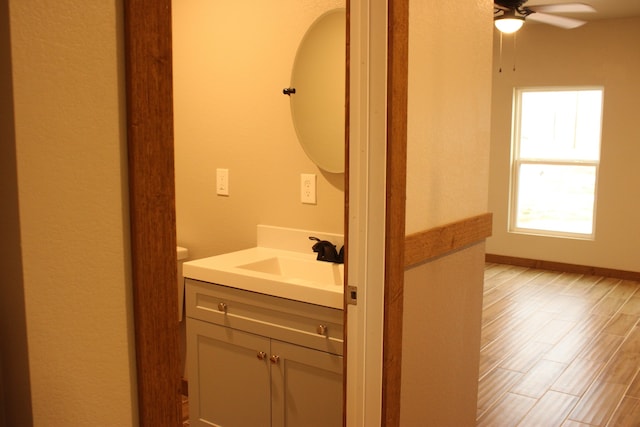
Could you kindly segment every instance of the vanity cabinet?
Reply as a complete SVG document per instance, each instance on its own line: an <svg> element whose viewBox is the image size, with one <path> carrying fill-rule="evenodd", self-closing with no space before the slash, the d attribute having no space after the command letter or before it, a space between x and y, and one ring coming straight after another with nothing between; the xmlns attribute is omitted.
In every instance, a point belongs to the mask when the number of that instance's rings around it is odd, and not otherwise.
<svg viewBox="0 0 640 427"><path fill-rule="evenodd" d="M250 292L224 286L186 279L187 330L187 354L189 377L189 405L190 425L234 427L253 426L324 426L341 426L343 399L343 314L341 310Z"/></svg>

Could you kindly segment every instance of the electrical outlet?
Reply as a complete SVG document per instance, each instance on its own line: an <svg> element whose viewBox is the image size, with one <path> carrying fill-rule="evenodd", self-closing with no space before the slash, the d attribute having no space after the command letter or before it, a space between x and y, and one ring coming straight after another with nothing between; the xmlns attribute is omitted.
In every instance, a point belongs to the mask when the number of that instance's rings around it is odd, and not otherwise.
<svg viewBox="0 0 640 427"><path fill-rule="evenodd" d="M218 168L216 171L216 195L229 196L229 170L225 169Z"/></svg>
<svg viewBox="0 0 640 427"><path fill-rule="evenodd" d="M302 203L307 204L316 204L316 174L301 174L301 193L300 197Z"/></svg>

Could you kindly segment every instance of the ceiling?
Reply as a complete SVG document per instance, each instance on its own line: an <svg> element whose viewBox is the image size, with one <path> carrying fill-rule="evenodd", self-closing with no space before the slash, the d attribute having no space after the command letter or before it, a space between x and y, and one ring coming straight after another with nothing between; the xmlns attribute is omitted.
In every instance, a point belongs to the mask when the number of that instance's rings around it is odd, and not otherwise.
<svg viewBox="0 0 640 427"><path fill-rule="evenodd" d="M525 6L571 3L581 3L590 5L597 11L594 13L586 13L574 14L564 13L559 15L580 19L587 21L602 19L610 19L637 16L640 16L640 0L552 0L528 0Z"/></svg>

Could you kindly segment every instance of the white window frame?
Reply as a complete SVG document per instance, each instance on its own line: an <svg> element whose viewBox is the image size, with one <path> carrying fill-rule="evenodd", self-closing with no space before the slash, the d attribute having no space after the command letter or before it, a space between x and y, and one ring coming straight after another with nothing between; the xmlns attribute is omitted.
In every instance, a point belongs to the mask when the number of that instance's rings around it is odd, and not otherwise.
<svg viewBox="0 0 640 427"><path fill-rule="evenodd" d="M525 234L552 237L568 238L588 240L595 240L596 228L597 197L598 191L599 170L602 147L602 132L604 97L604 86L559 86L557 87L522 87L514 88L513 103L511 150L511 159L509 201L508 229L509 233ZM597 160L590 160L542 159L532 158L520 159L520 152L522 102L522 94L526 92L543 92L580 91L585 90L599 90L602 94L601 121L599 140L599 154ZM517 227L519 176L520 167L524 164L531 164L569 166L588 166L595 167L594 200L593 206L592 229L591 233L582 233Z"/></svg>

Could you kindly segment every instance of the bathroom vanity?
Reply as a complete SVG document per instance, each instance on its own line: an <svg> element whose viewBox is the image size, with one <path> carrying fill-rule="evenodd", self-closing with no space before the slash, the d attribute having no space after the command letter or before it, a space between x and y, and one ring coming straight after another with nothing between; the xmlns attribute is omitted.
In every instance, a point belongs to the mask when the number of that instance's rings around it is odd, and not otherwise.
<svg viewBox="0 0 640 427"><path fill-rule="evenodd" d="M188 362L190 375L189 385L190 425L243 426L342 426L343 384L343 315L341 310L265 295L214 284L187 279L186 285Z"/></svg>
<svg viewBox="0 0 640 427"><path fill-rule="evenodd" d="M323 426L342 426L343 410L343 266L315 260L314 254L261 247L188 262L183 265L186 288L187 346L187 360L189 375L189 404L190 426Z"/></svg>

